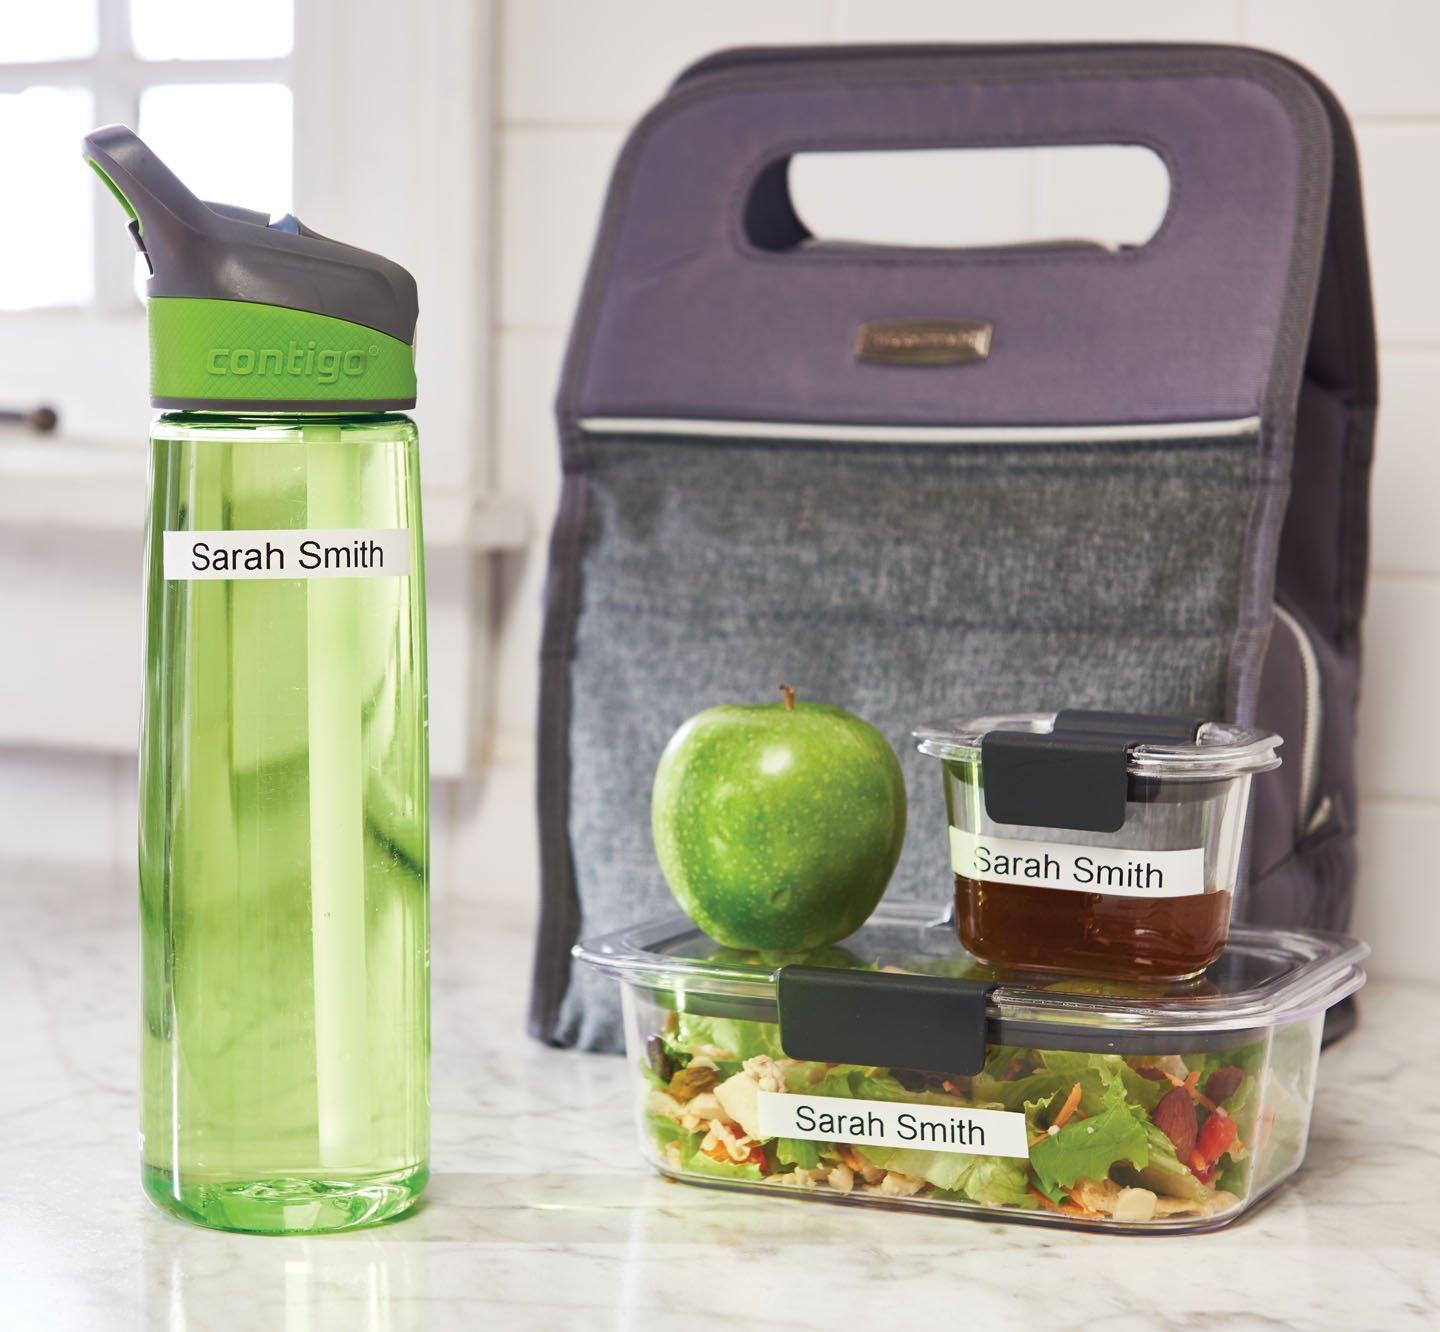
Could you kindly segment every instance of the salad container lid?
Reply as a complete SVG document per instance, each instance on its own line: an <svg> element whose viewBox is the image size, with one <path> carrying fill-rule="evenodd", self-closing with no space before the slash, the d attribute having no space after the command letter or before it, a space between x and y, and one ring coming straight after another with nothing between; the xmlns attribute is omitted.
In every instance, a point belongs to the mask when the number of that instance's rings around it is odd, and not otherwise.
<svg viewBox="0 0 1440 1332"><path fill-rule="evenodd" d="M800 957L753 953L721 947L678 913L576 945L576 958L635 987L666 994L666 1002L683 1011L781 1024L781 1042L787 1042L786 1012L829 1011L829 1025L846 1027L850 1053L802 1055L783 1045L795 1057L961 1069L948 1057L936 1063L929 1047L956 1037L962 1048L974 1047L978 1021L984 1043L1128 1053L1217 1048L1262 1034L1265 1029L1321 1013L1363 986L1366 945L1345 935L1236 926L1223 954L1195 981L1164 985L1000 971L983 965L963 950L951 922L923 903L882 903L864 927L841 942ZM883 1058L869 1059L854 1050L878 1024L887 1043ZM947 1013L972 1031L952 1034ZM787 1011L787 989L795 998Z"/></svg>
<svg viewBox="0 0 1440 1332"><path fill-rule="evenodd" d="M1008 714L966 719L960 718L918 727L913 734L920 752L945 759L972 761L981 758L988 736L1067 736L1073 741L1094 744L1105 738L1135 736L1135 741L1121 746L1126 754L1125 769L1130 775L1166 779L1219 779L1272 770L1281 763L1276 751L1283 742L1280 735L1220 722L1066 710L1049 713Z"/></svg>

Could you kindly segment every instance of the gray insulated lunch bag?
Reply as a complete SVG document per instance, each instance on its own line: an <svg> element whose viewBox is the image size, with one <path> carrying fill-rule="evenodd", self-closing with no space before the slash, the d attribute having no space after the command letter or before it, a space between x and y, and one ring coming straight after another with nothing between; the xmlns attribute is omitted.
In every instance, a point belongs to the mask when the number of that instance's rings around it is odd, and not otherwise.
<svg viewBox="0 0 1440 1332"><path fill-rule="evenodd" d="M1272 54L1220 46L774 48L722 52L690 68L632 134L615 169L557 400L564 483L550 551L538 738L543 894L531 1031L550 1044L617 1050L623 1041L613 983L569 964L573 943L673 908L650 841L650 789L659 754L680 722L717 702L769 702L781 680L873 721L900 754L911 796L908 837L888 894L946 905L952 890L940 783L914 752L910 728L932 718L1077 707L1207 716L1270 727L1284 736L1284 767L1256 780L1239 917L1264 924L1344 929L1354 881L1354 721L1377 374L1355 147L1341 107L1309 73ZM1117 143L1153 148L1171 175L1169 209L1151 241L1115 250L1084 243L945 250L816 243L791 206L786 167L795 152Z"/></svg>

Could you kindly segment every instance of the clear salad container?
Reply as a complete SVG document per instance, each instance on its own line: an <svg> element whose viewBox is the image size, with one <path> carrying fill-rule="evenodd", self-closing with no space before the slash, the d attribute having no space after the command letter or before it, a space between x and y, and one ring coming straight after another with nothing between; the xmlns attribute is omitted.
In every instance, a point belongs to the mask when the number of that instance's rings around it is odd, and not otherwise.
<svg viewBox="0 0 1440 1332"><path fill-rule="evenodd" d="M962 951L952 927L915 904L883 904L867 925L842 943L790 962L718 946L680 915L580 944L577 958L623 981L625 1023L642 1154L658 1170L681 1181L856 1204L929 1209L1104 1230L1194 1231L1226 1225L1267 1195L1300 1166L1305 1151L1325 1010L1362 986L1365 945L1344 936L1236 928L1223 955L1198 980L1167 986L995 972Z"/></svg>
<svg viewBox="0 0 1440 1332"><path fill-rule="evenodd" d="M995 966L1124 979L1167 981L1197 976L1222 952L1229 930L1252 775L1278 767L1280 738L1272 733L1186 718L1068 711L959 720L916 729L918 749L943 761L958 934L968 950Z"/></svg>

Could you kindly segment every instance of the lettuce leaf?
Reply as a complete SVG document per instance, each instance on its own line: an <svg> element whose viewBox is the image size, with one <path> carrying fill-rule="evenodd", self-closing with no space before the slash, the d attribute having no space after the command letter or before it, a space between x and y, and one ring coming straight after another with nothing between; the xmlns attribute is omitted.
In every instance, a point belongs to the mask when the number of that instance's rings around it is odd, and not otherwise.
<svg viewBox="0 0 1440 1332"><path fill-rule="evenodd" d="M862 1071L852 1066L841 1065L833 1067L825 1064L811 1063L802 1063L786 1070L785 1083L787 1090L792 1093L816 1096L851 1097L855 1095L854 1084L863 1075Z"/></svg>
<svg viewBox="0 0 1440 1332"><path fill-rule="evenodd" d="M964 1106L970 1104L964 1099L938 1089L931 1090L925 1089L909 1090L884 1068L864 1071L854 1082L854 1095L858 1098L874 1101L952 1106Z"/></svg>
<svg viewBox="0 0 1440 1332"><path fill-rule="evenodd" d="M1152 1112L1170 1084L1146 1079L1120 1055L1051 1051L1038 1052L1038 1056L1046 1072L1061 1074L1083 1082L1083 1074L1093 1073L1103 1090L1118 1081L1124 1085L1128 1102ZM1082 1098L1081 1107L1091 1114L1103 1105L1086 1106Z"/></svg>
<svg viewBox="0 0 1440 1332"><path fill-rule="evenodd" d="M671 1142L677 1144L683 1159L695 1152L704 1136L702 1132L687 1129L665 1116L651 1111L646 1117L647 1129L655 1143L662 1149Z"/></svg>
<svg viewBox="0 0 1440 1332"><path fill-rule="evenodd" d="M988 1205L1035 1205L1028 1193L1030 1170L1028 1161L1022 1159L991 1157L976 1157L977 1167L964 1181L964 1189L975 1201Z"/></svg>
<svg viewBox="0 0 1440 1332"><path fill-rule="evenodd" d="M1063 1098L1077 1081L1082 1085L1082 1106L1088 1113L1103 1106L1105 1086L1094 1071L1088 1070L1080 1074L1039 1070L1024 1077L1009 1082L996 1079L982 1073L973 1078L972 1087L977 1103L992 1103L1008 1110L1020 1111L1026 1104L1047 1101L1058 1094Z"/></svg>
<svg viewBox="0 0 1440 1332"><path fill-rule="evenodd" d="M971 1084L973 1101L977 1104L990 1102L1010 1110L1019 1110L1029 1103L1042 1102L1057 1094L1067 1095L1077 1082L1083 1088L1079 1107L1090 1117L1104 1112L1110 1088L1119 1085L1129 1103L1148 1113L1153 1109L1169 1085L1145 1079L1119 1055L1057 1051L1030 1051L1028 1055L1040 1064L1034 1071L1013 1081L1004 1081L987 1070L977 1074ZM987 1069L1008 1067L1009 1062L987 1061Z"/></svg>
<svg viewBox="0 0 1440 1332"><path fill-rule="evenodd" d="M1160 1128L1152 1123L1145 1125L1149 1152L1149 1162L1143 1168L1133 1169L1121 1162L1113 1170L1112 1178L1123 1184L1145 1187L1161 1195L1198 1201L1209 1197L1212 1192L1210 1187L1201 1183L1188 1166L1179 1162L1172 1142Z"/></svg>
<svg viewBox="0 0 1440 1332"><path fill-rule="evenodd" d="M853 1095L861 1099L958 1108L994 1109L1007 1108L999 1102L976 1094L967 1097L953 1094L940 1088L909 1090L885 1070L868 1070L853 1081Z"/></svg>
<svg viewBox="0 0 1440 1332"><path fill-rule="evenodd" d="M1200 1085L1203 1090L1211 1074L1223 1066L1238 1066L1247 1076L1247 1080L1259 1072L1265 1062L1265 1049L1263 1041L1223 1051L1208 1052L1199 1057L1198 1065L1201 1069ZM1186 1062L1192 1068L1197 1066L1197 1057L1186 1055Z"/></svg>
<svg viewBox="0 0 1440 1332"><path fill-rule="evenodd" d="M787 1090L797 1094L840 1097L888 1102L975 1108L986 1108L983 1102L964 1098L939 1090L909 1090L887 1070L858 1066L803 1063L786 1070L785 1081Z"/></svg>
<svg viewBox="0 0 1440 1332"><path fill-rule="evenodd" d="M792 1165L804 1169L816 1169L820 1163L820 1142L800 1139L777 1138L772 1141L775 1157L778 1163Z"/></svg>
<svg viewBox="0 0 1440 1332"><path fill-rule="evenodd" d="M909 1148L889 1148L866 1145L860 1149L865 1157L881 1168L924 1180L943 1191L962 1195L967 1199L989 1205L1015 1205L1025 1200L1029 1172L1028 1163L1023 1159Z"/></svg>
<svg viewBox="0 0 1440 1332"><path fill-rule="evenodd" d="M779 1041L778 1025L771 1023L703 1016L679 1012L675 1030L667 1035L667 1044L682 1053L692 1055L699 1052L700 1047L711 1047L730 1053L736 1063L762 1054L777 1058L784 1058Z"/></svg>
<svg viewBox="0 0 1440 1332"><path fill-rule="evenodd" d="M1111 1167L1122 1161L1142 1170L1150 1161L1149 1125L1142 1112L1127 1104L1125 1083L1118 1078L1105 1090L1102 1110L1083 1119L1074 1119L1030 1149L1030 1160L1038 1177L1047 1186L1069 1187L1082 1177L1099 1181L1107 1178Z"/></svg>
<svg viewBox="0 0 1440 1332"><path fill-rule="evenodd" d="M1002 1078L1016 1059L1027 1061L1030 1055L1029 1048L1009 1045L993 1045L988 1048L983 1073L998 1080Z"/></svg>

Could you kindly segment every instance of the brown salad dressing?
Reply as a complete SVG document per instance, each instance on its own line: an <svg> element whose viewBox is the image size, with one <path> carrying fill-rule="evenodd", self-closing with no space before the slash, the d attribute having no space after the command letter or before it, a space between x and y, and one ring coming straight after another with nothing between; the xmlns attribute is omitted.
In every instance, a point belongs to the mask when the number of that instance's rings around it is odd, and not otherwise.
<svg viewBox="0 0 1440 1332"><path fill-rule="evenodd" d="M1230 892L1214 891L1175 897L1143 898L975 880L955 875L956 925L962 943L976 958L992 966L1058 973L1077 971L1096 976L1130 980L1179 980L1197 976L1222 953L1227 937L1232 898Z"/></svg>

